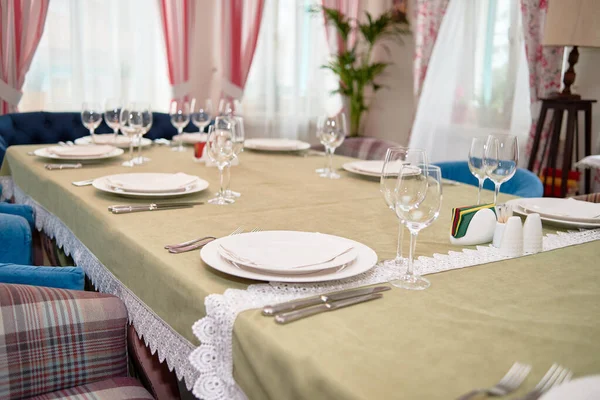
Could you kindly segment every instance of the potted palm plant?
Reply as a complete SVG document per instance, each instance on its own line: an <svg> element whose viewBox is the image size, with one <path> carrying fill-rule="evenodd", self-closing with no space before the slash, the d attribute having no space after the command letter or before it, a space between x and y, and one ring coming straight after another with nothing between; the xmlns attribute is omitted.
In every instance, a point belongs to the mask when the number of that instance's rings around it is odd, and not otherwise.
<svg viewBox="0 0 600 400"><path fill-rule="evenodd" d="M401 40L402 36L410 33L408 20L405 13L397 9L391 10L374 19L370 13L366 12L364 22L350 18L336 9L320 6L312 8L310 12L324 14L326 23L335 26L336 30L344 44L326 65L321 67L331 70L339 78L339 88L331 92L341 94L344 99L346 111L349 115L350 136L359 136L361 132L361 120L364 114L369 108L369 101L366 90L378 91L384 86L376 81L391 63L372 60L372 54L376 44L392 39ZM355 31L357 39L352 47L348 46L348 40ZM387 46L383 43L383 47L389 53Z"/></svg>

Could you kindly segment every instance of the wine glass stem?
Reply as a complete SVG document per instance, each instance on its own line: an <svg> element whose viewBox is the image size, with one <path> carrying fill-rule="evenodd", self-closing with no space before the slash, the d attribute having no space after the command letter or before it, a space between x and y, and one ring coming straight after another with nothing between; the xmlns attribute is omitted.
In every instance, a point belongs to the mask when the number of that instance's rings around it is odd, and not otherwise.
<svg viewBox="0 0 600 400"><path fill-rule="evenodd" d="M478 190L477 205L481 204L481 193L484 181L484 179L480 178L478 178L479 183Z"/></svg>
<svg viewBox="0 0 600 400"><path fill-rule="evenodd" d="M399 223L399 227L397 243L397 251L395 261L396 265L400 265L403 263L402 250L403 235L404 233L403 224L401 220Z"/></svg>
<svg viewBox="0 0 600 400"><path fill-rule="evenodd" d="M333 156L334 150L333 148L327 147L328 160L327 167L328 173L333 173Z"/></svg>
<svg viewBox="0 0 600 400"><path fill-rule="evenodd" d="M183 132L183 128L178 128L178 136L179 145L178 147L181 152L183 149L183 140L182 136Z"/></svg>
<svg viewBox="0 0 600 400"><path fill-rule="evenodd" d="M224 165L218 165L219 172L220 178L220 187L218 195L219 198L223 198L224 196Z"/></svg>
<svg viewBox="0 0 600 400"><path fill-rule="evenodd" d="M138 135L138 142L137 155L138 161L141 161L141 144L142 134Z"/></svg>
<svg viewBox="0 0 600 400"><path fill-rule="evenodd" d="M129 162L132 163L133 163L133 143L134 137L133 135L130 139L129 150Z"/></svg>
<svg viewBox="0 0 600 400"><path fill-rule="evenodd" d="M497 200L501 184L502 183L495 183L494 203L495 204L497 204Z"/></svg>
<svg viewBox="0 0 600 400"><path fill-rule="evenodd" d="M408 266L406 274L411 276L414 275L414 260L418 231L409 230L411 234L410 239L410 249L409 253Z"/></svg>
<svg viewBox="0 0 600 400"><path fill-rule="evenodd" d="M225 182L224 187L225 193L226 195L230 188L231 174L230 170L231 166L229 165L227 165L226 170Z"/></svg>

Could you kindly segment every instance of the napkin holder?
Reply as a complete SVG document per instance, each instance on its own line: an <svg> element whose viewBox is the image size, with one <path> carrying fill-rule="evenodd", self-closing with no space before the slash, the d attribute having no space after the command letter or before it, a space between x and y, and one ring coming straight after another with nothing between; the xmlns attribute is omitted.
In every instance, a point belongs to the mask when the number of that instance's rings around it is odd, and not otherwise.
<svg viewBox="0 0 600 400"><path fill-rule="evenodd" d="M450 242L454 245L476 245L490 242L493 238L496 225L496 215L493 204L462 207L453 209L452 230L450 234Z"/></svg>

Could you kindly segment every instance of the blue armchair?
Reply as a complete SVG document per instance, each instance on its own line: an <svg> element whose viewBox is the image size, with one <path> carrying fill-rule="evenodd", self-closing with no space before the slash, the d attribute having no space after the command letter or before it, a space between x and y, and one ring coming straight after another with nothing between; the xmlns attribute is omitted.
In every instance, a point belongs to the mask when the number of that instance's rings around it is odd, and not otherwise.
<svg viewBox="0 0 600 400"><path fill-rule="evenodd" d="M78 138L89 135L89 131L82 125L80 113L74 112L28 112L11 114L0 116L0 166L2 162L7 148L12 145L37 144L48 144L60 141L72 141ZM177 132L170 122L169 114L154 112L153 117L153 126L145 136L151 139L164 138L171 139ZM101 133L109 133L113 130L103 121L95 132ZM197 128L191 123L183 130L187 132L197 132Z"/></svg>
<svg viewBox="0 0 600 400"><path fill-rule="evenodd" d="M537 176L528 170L518 168L512 179L502 184L500 192L522 197L543 197L543 184ZM478 186L478 180L471 174L467 161L450 161L436 163L441 169L443 178L460 182L475 186ZM489 179L484 182L484 188L490 190L494 190L494 184Z"/></svg>

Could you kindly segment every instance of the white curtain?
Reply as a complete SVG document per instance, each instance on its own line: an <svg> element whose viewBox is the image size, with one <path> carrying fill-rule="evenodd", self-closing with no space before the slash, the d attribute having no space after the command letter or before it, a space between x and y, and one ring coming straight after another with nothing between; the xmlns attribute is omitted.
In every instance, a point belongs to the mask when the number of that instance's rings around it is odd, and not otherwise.
<svg viewBox="0 0 600 400"><path fill-rule="evenodd" d="M472 138L497 133L511 133L518 136L523 156L530 124L528 71L523 40L518 0L455 0L450 2L435 44L420 98L410 140L410 146L427 149L432 162L451 160L466 160Z"/></svg>
<svg viewBox="0 0 600 400"><path fill-rule="evenodd" d="M310 5L320 5L320 0L265 0L262 23L254 58L246 84L242 103L247 135L251 137L279 137L312 140L314 135L311 127L318 116L336 107L334 96L330 95L330 91L336 88L337 80L334 75L319 67L327 62L329 55L323 18L321 14L310 14L307 10Z"/></svg>
<svg viewBox="0 0 600 400"><path fill-rule="evenodd" d="M141 0L51 0L49 7L44 33L23 87L24 94L20 104L20 111L46 110L51 111L79 111L83 101L95 101L102 104L107 98L120 98L126 101L142 100L150 102L155 111L166 111L171 97L163 35L157 1Z"/></svg>

